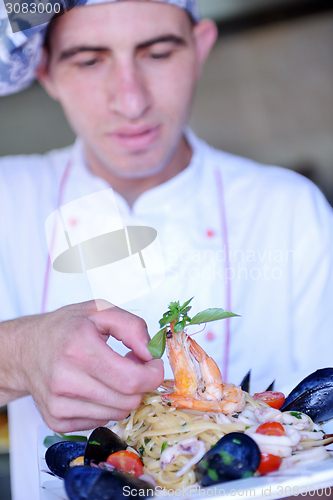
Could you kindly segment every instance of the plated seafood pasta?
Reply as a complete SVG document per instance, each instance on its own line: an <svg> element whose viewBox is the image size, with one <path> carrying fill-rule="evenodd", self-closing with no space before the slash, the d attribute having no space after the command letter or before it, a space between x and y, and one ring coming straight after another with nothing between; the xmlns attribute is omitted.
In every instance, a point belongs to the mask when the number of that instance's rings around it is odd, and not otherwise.
<svg viewBox="0 0 333 500"><path fill-rule="evenodd" d="M333 442L333 434L326 434L319 423L333 418L333 368L320 369L311 374L299 383L286 399L282 393L270 390L250 396L249 382L244 379L240 386L224 382L217 364L187 332L187 326L221 319L236 315L221 309L209 309L189 318L190 300L181 305L177 302L172 303L160 322L161 329L147 346L155 358L161 357L166 347L174 379L165 380L159 389L145 394L139 407L124 419L107 428L98 428L93 431L87 443L59 442L48 449L45 458L50 470L59 477L64 477L66 490L70 500L81 500L82 484L89 485L89 498L100 498L97 493L103 485L103 500L114 500L120 496L126 487L142 491L141 496L150 496L156 487L172 490L183 490L197 483L202 487L233 480L262 475L332 459L331 453L324 447Z"/></svg>
<svg viewBox="0 0 333 500"><path fill-rule="evenodd" d="M242 411L226 415L218 412L207 412L176 408L162 403L162 393L155 391L145 395L139 408L131 413L129 417L114 426L113 430L122 435L122 439L127 442L130 448L136 450L144 464L144 472L153 476L157 485L167 489L180 489L195 484L199 478L196 466L204 456L222 437L230 433L239 432L250 436L259 447L261 463L257 464L255 474L262 474L304 464L320 462L332 457L323 445L333 442L332 435L326 436L320 425L315 423L309 416L297 411L282 412L244 392L245 404ZM208 477L208 483L203 485L212 484ZM241 443L247 448L248 443Z"/></svg>
<svg viewBox="0 0 333 500"><path fill-rule="evenodd" d="M306 462L326 460L331 456L322 445L332 442L331 436L325 437L321 427L308 416L298 411L281 412L279 408L284 404L284 395L276 392L268 392L251 396L240 387L223 382L219 368L192 337L188 336L184 328L189 308L188 302L182 306L178 303L171 304L169 310L162 319L161 326L169 325L164 330L169 361L174 374L174 380L166 380L160 390L146 394L139 408L131 413L130 417L118 423L114 430L121 433L123 440L138 452L143 461L146 473L152 475L157 485L167 488L177 489L192 485L200 478L204 485L216 482L225 475L225 470L218 472L219 466L213 470L208 467L206 478L204 471L198 472L197 464L224 435L236 432L243 433L251 437L251 441L242 444L243 449L259 445L259 462L253 465L253 472L264 474L281 468ZM228 448L228 457L223 456L227 462L233 458ZM252 448L248 453L256 455ZM246 470L244 474L249 475L250 471Z"/></svg>

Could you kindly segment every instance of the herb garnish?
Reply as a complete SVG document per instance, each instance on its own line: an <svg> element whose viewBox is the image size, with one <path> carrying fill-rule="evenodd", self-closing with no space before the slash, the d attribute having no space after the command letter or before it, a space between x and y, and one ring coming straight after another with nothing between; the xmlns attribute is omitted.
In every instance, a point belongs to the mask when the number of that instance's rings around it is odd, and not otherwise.
<svg viewBox="0 0 333 500"><path fill-rule="evenodd" d="M222 460L222 462L226 465L231 465L235 459L235 458L228 453L222 450L220 450L219 455L221 456Z"/></svg>
<svg viewBox="0 0 333 500"><path fill-rule="evenodd" d="M162 454L165 449L167 445L167 442L163 442L162 446L161 447L161 452Z"/></svg>
<svg viewBox="0 0 333 500"><path fill-rule="evenodd" d="M143 454L145 450L145 448L141 445L139 449L140 458L144 457L143 456Z"/></svg>
<svg viewBox="0 0 333 500"><path fill-rule="evenodd" d="M87 442L87 438L86 436L76 435L68 435L60 433L54 433L54 435L52 436L48 436L45 438L43 443L46 448L47 446L47 448L56 443L66 441L72 441Z"/></svg>
<svg viewBox="0 0 333 500"><path fill-rule="evenodd" d="M300 412L294 411L290 411L290 415L291 415L298 419L302 419L302 413Z"/></svg>
<svg viewBox="0 0 333 500"><path fill-rule="evenodd" d="M236 316L238 315L220 308L210 308L198 313L191 319L188 315L188 311L193 307L189 305L193 298L193 297L181 305L179 301L170 303L168 311L166 311L160 321L159 321L161 329L151 340L148 345L149 350L155 359L161 358L164 352L166 343L166 333L172 322L174 332L182 332L186 326L200 324Z"/></svg>

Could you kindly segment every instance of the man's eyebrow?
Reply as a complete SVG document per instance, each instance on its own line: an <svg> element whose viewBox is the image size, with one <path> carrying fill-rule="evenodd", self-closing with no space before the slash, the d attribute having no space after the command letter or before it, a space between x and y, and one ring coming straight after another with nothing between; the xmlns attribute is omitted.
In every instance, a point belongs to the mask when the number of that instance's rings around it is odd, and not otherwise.
<svg viewBox="0 0 333 500"><path fill-rule="evenodd" d="M147 48L155 44L162 43L172 43L179 46L184 45L182 46L186 45L186 43L184 39L178 36L171 34L170 35L166 35L155 38L139 44L137 45L137 49L142 49Z"/></svg>
<svg viewBox="0 0 333 500"><path fill-rule="evenodd" d="M184 39L176 35L170 34L171 35L166 35L155 38L142 43L138 44L136 48L140 50L141 49L147 48L155 44L162 43L172 43L179 46L183 46L187 44ZM68 59L74 56L79 53L86 52L106 52L110 50L106 47L82 46L77 46L67 49L63 50L60 54L58 60L60 61Z"/></svg>
<svg viewBox="0 0 333 500"><path fill-rule="evenodd" d="M66 50L63 50L60 54L58 59L59 61L64 60L65 60L74 56L79 53L84 52L106 52L110 50L105 47L81 46L76 46L78 47L73 47Z"/></svg>

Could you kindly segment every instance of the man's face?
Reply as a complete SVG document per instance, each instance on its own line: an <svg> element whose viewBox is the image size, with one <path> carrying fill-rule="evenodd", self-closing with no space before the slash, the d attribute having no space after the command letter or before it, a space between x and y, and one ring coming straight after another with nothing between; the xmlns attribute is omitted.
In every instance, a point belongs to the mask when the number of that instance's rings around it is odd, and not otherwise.
<svg viewBox="0 0 333 500"><path fill-rule="evenodd" d="M128 178L144 177L155 174L167 165L180 143L184 126L188 120L195 86L204 59L198 48L198 38L186 12L175 6L157 2L127 1L74 8L57 20L51 38L51 51L44 83L50 94L60 102L69 122L76 134L82 137L89 157L100 163L116 176Z"/></svg>

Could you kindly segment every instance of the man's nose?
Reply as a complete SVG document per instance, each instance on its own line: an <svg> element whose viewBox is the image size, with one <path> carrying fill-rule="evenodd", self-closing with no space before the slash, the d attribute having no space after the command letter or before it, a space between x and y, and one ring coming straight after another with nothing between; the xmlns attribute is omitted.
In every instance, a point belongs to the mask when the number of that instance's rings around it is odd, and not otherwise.
<svg viewBox="0 0 333 500"><path fill-rule="evenodd" d="M128 119L134 120L143 116L151 104L151 99L147 83L139 66L133 62L124 62L116 64L113 68L109 77L110 79L108 83L109 91L109 100L112 111L117 113Z"/></svg>

